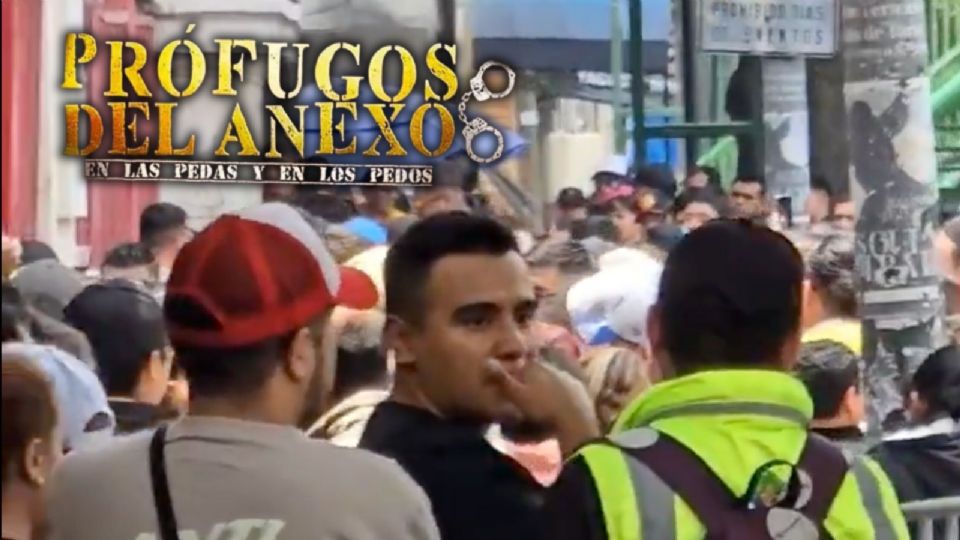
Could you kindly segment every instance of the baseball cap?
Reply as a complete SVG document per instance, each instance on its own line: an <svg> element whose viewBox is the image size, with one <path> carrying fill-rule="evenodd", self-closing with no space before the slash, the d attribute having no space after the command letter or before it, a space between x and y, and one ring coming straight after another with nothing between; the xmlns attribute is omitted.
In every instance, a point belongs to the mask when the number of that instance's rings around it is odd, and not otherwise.
<svg viewBox="0 0 960 540"><path fill-rule="evenodd" d="M652 258L605 269L576 283L569 291L567 297L567 307L573 325L581 339L592 346L610 344L618 338L636 344L646 343L646 324L649 311L656 301L662 265Z"/></svg>
<svg viewBox="0 0 960 540"><path fill-rule="evenodd" d="M16 272L11 281L27 302L45 314L58 320L63 320L63 310L66 306L84 287L81 276L75 271L65 266L55 259L43 259L23 266Z"/></svg>
<svg viewBox="0 0 960 540"><path fill-rule="evenodd" d="M378 245L387 243L387 232L386 228L376 221L370 218L362 216L356 216L345 222L342 226L352 234L371 244Z"/></svg>
<svg viewBox="0 0 960 540"><path fill-rule="evenodd" d="M93 370L71 355L52 346L28 343L11 343L2 344L3 359L14 358L22 359L45 374L51 383L58 411L65 446L72 450L82 449L111 438L115 427L115 419L108 403L106 393Z"/></svg>
<svg viewBox="0 0 960 540"><path fill-rule="evenodd" d="M65 321L85 334L92 348L102 374L108 378L113 370L125 364L141 365L152 352L163 349L167 345L167 341L162 309L150 293L128 280L119 278L89 286L73 299L65 310Z"/></svg>
<svg viewBox="0 0 960 540"><path fill-rule="evenodd" d="M240 347L283 335L304 326L323 312L337 305L358 309L369 309L376 304L378 295L373 282L360 270L338 266L321 238L300 212L286 203L270 202L219 217L182 248L173 266L167 285L164 307L168 333L173 344L201 347ZM183 308L186 304L198 307L204 316L188 315Z"/></svg>

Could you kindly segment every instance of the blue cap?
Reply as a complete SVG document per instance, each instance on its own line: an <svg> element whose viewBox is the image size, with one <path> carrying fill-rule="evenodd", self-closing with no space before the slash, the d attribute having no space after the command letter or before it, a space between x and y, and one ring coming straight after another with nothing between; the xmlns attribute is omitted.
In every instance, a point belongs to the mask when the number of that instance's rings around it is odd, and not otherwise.
<svg viewBox="0 0 960 540"><path fill-rule="evenodd" d="M352 234L370 243L377 245L386 244L388 240L387 229L378 222L370 218L358 216L343 223L343 227Z"/></svg>
<svg viewBox="0 0 960 540"><path fill-rule="evenodd" d="M71 355L52 346L28 343L5 343L2 347L4 361L10 358L21 358L46 375L51 384L59 415L59 422L64 439L64 445L71 450L75 450L112 436L115 425L115 419L107 400L106 394L96 374L87 366ZM103 420L95 428L90 422L99 416Z"/></svg>

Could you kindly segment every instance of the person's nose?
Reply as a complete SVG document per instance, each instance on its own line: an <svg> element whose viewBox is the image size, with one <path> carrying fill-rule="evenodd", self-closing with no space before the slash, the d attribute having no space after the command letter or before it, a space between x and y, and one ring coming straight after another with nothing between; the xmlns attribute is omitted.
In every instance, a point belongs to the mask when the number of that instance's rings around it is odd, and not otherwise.
<svg viewBox="0 0 960 540"><path fill-rule="evenodd" d="M497 347L494 353L494 357L509 371L519 370L523 368L528 359L530 347L528 331L525 327L515 322L511 321L504 326L501 336L497 343Z"/></svg>

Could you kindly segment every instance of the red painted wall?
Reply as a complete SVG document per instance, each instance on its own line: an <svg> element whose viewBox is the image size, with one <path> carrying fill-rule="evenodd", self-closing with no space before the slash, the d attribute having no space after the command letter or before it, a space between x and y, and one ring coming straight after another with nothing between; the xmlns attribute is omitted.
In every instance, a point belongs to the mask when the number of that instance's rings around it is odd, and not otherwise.
<svg viewBox="0 0 960 540"><path fill-rule="evenodd" d="M86 87L88 102L98 109L104 121L104 137L101 147L103 156L110 145L111 124L110 111L103 94L109 84L108 62L110 49L102 43L109 39L125 39L137 41L146 45L148 50L148 62L142 73L147 84L154 93L158 86L155 82L154 55L150 45L153 35L152 20L137 13L135 0L87 0L85 7L86 28L98 39L98 54L87 69L88 77ZM88 187L88 219L82 228L89 237L91 266L99 266L106 252L119 243L138 239L140 213L143 208L157 200L159 190L154 183L91 182ZM152 134L153 128L140 119L138 136Z"/></svg>
<svg viewBox="0 0 960 540"><path fill-rule="evenodd" d="M42 0L2 0L2 7L2 127L2 224L5 232L24 238L33 238L36 231L38 170L38 149L36 145L39 126L39 87L41 63L41 31Z"/></svg>

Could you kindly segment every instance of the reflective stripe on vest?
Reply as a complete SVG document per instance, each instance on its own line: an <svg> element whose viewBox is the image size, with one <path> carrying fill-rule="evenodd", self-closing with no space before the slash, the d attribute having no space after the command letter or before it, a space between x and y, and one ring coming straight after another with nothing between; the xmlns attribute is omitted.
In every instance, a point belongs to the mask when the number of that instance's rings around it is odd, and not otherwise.
<svg viewBox="0 0 960 540"><path fill-rule="evenodd" d="M781 405L758 402L726 402L712 403L706 402L704 403L694 403L665 409L646 418L645 425L664 419L686 416L731 415L745 414L772 417L790 421L804 427L808 424L808 420L803 413L793 408Z"/></svg>
<svg viewBox="0 0 960 540"><path fill-rule="evenodd" d="M855 459L851 464L851 468L861 495L861 501L866 510L874 530L874 540L896 540L897 536L889 517L884 509L878 480L863 459Z"/></svg>
<svg viewBox="0 0 960 540"><path fill-rule="evenodd" d="M640 518L637 506L637 499L633 484L629 479L631 475L626 457L620 449L603 444L593 444L583 448L579 452L588 468L594 481L600 503L608 539L613 540L640 540L640 528L639 524Z"/></svg>
<svg viewBox="0 0 960 540"><path fill-rule="evenodd" d="M608 540L674 540L676 536L676 498L674 492L643 463L630 457L618 448L600 443L583 447L578 454L582 456L594 480L606 528ZM667 409L647 419L647 425L652 421L683 416L750 414L778 418L794 422L805 428L807 420L799 411L783 406L758 402L725 402L721 403L695 403ZM610 436L614 444L630 447L630 438L639 427Z"/></svg>

